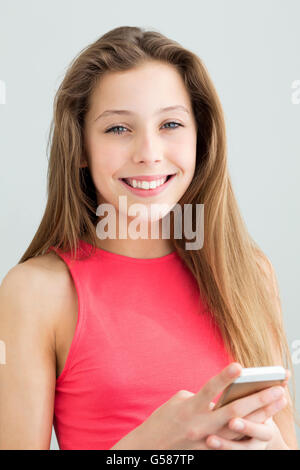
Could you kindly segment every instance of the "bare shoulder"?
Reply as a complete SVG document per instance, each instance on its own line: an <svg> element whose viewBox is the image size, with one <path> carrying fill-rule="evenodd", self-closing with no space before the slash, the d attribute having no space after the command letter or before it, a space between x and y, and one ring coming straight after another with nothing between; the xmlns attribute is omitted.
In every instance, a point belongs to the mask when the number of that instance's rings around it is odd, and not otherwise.
<svg viewBox="0 0 300 470"><path fill-rule="evenodd" d="M36 320L49 327L49 332L55 341L58 325L64 325L64 320L74 322L74 313L77 307L77 300L76 291L69 270L65 263L58 255L53 252L31 258L22 263L16 265L10 269L4 278L1 284L1 290L15 302L22 304L22 311L26 311L26 306L30 310L32 317L32 321Z"/></svg>
<svg viewBox="0 0 300 470"><path fill-rule="evenodd" d="M59 277L59 281L67 280L68 277L67 272L68 271L63 260L59 256L52 252L47 253L49 254L40 255L29 259L12 267L5 276L1 284L7 287L17 281L18 287L22 290L30 284L33 289L42 287L46 289L53 286Z"/></svg>

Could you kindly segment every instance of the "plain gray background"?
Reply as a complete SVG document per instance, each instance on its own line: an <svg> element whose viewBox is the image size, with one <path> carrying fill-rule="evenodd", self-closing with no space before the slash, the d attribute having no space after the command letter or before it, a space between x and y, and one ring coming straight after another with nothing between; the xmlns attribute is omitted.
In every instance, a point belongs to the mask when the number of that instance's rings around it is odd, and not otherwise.
<svg viewBox="0 0 300 470"><path fill-rule="evenodd" d="M46 202L47 141L52 115L53 97L71 60L84 48L110 29L124 25L157 30L197 53L206 65L221 99L227 124L229 166L234 188L243 216L252 235L272 262L278 278L286 331L295 369L298 412L300 407L300 342L300 302L299 298L300 254L298 243L300 236L299 210L300 206L300 104L292 103L292 84L300 78L300 0L194 0L165 2L115 1L110 3L99 1L58 0L44 1L0 0L0 79L6 84L6 103L0 105L1 205L1 280L23 254L38 228ZM53 431L51 448L58 449L57 442ZM298 442L300 437L300 428L297 429Z"/></svg>

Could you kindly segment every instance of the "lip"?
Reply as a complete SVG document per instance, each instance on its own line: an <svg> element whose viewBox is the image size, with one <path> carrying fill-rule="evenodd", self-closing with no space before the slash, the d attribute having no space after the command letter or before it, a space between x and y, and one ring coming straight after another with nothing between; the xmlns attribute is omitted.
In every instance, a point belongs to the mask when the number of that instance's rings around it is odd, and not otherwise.
<svg viewBox="0 0 300 470"><path fill-rule="evenodd" d="M149 197L154 196L164 191L175 178L177 174L178 173L175 173L162 185L156 188L146 190L138 188L134 188L126 183L120 178L119 179L120 182L125 186L127 190L131 191L134 194L138 196L145 197ZM151 180L152 177L153 180L153 176L149 179ZM132 178L135 179L135 177ZM167 175L162 175L165 176Z"/></svg>
<svg viewBox="0 0 300 470"><path fill-rule="evenodd" d="M163 178L171 174L162 174L160 175L150 175L132 176L124 177L121 179L133 179L141 181L150 181Z"/></svg>

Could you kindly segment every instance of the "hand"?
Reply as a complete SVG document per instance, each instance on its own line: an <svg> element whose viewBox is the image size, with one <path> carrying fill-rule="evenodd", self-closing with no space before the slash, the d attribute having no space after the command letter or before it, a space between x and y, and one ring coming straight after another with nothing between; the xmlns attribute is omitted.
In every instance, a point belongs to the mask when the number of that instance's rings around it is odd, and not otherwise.
<svg viewBox="0 0 300 470"><path fill-rule="evenodd" d="M278 450L283 449L287 447L282 438L279 429L270 416L263 424L254 423L244 419L240 421L244 422L244 431L250 438L244 438L238 441L221 438L217 435L210 435L206 442L209 448L221 450L267 450L271 442L280 442ZM219 441L218 446L215 440Z"/></svg>
<svg viewBox="0 0 300 470"><path fill-rule="evenodd" d="M207 438L207 445L212 448L217 448L212 445L213 438L224 438L222 439L218 439L221 443L221 448L231 448L233 444L228 441L238 441L246 438L246 436L250 436L254 437L254 431L253 423L267 423L272 431L272 435L265 448L270 448L270 444L275 445L280 449L287 448L287 447L276 424L271 417L286 406L287 400L285 396L282 397L268 406L252 413L244 418L243 420L235 419L229 421L228 425L224 426L218 433L218 436L209 435ZM286 389L291 374L289 370L286 369L286 376L285 380L282 384L283 389ZM244 428L238 431L235 425L238 421L242 421L244 424ZM213 410L215 403L211 401L210 405L210 409ZM249 439L247 439L247 444L251 444Z"/></svg>
<svg viewBox="0 0 300 470"><path fill-rule="evenodd" d="M195 394L185 390L179 391L157 409L140 425L128 434L110 449L122 450L127 449L152 449L156 450L163 449L200 449L211 450L206 441L209 434L217 435L220 430L226 426L231 419L238 416L244 417L255 411L263 409L276 400L272 393L273 387L267 389L237 400L213 411L210 408L210 402L241 374L242 366L238 363L231 363L217 375L213 377ZM235 371L231 376L230 369L231 365L235 366Z"/></svg>

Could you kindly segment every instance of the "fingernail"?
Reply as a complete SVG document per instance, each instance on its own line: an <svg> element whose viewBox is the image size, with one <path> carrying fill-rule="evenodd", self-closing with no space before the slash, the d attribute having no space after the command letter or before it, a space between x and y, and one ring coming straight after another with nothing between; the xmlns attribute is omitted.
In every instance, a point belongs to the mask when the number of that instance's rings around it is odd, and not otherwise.
<svg viewBox="0 0 300 470"><path fill-rule="evenodd" d="M238 369L237 368L236 364L233 364L229 367L228 372L230 376L234 376L236 373Z"/></svg>
<svg viewBox="0 0 300 470"><path fill-rule="evenodd" d="M284 397L282 397L279 401L275 402L276 408L276 409L280 409L286 406L287 402L287 399Z"/></svg>
<svg viewBox="0 0 300 470"><path fill-rule="evenodd" d="M244 429L244 423L239 419L237 420L235 420L233 426L235 430L239 431L243 429Z"/></svg>
<svg viewBox="0 0 300 470"><path fill-rule="evenodd" d="M220 447L221 444L220 441L215 438L212 438L211 441L211 445L214 447Z"/></svg>
<svg viewBox="0 0 300 470"><path fill-rule="evenodd" d="M280 386L279 388L275 388L272 392L273 397L277 398L281 396L283 394L283 390Z"/></svg>

